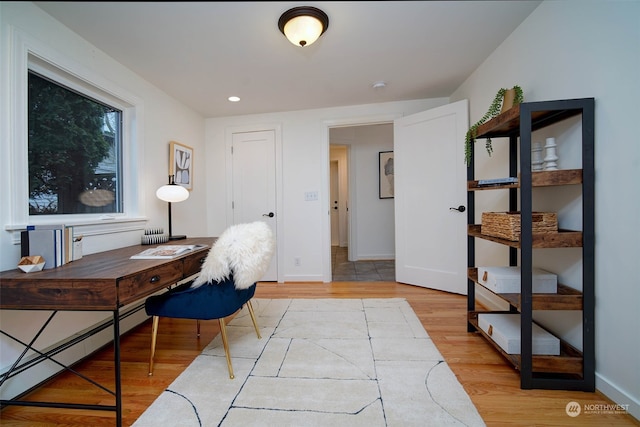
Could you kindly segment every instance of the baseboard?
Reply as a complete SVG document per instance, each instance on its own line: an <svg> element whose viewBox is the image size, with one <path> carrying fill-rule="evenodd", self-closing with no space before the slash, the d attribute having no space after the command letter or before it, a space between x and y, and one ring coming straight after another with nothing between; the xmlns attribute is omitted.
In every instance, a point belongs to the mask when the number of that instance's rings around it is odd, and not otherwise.
<svg viewBox="0 0 640 427"><path fill-rule="evenodd" d="M323 282L323 278L324 279L322 275L286 275L282 283L291 282Z"/></svg>
<svg viewBox="0 0 640 427"><path fill-rule="evenodd" d="M621 412L625 412L633 416L636 420L640 420L640 401L619 388L619 387L611 382L600 374L596 372L596 389L620 406L619 408L608 409L607 411ZM599 408L594 408L594 410L599 410Z"/></svg>
<svg viewBox="0 0 640 427"><path fill-rule="evenodd" d="M364 254L366 255L358 255L356 261L391 261L395 260L395 254L368 254L370 255Z"/></svg>

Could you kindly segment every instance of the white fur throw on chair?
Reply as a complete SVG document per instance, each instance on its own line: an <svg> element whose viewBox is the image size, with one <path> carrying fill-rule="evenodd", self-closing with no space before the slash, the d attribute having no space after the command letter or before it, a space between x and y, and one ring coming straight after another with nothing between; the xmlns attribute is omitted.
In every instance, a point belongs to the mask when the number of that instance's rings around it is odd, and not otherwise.
<svg viewBox="0 0 640 427"><path fill-rule="evenodd" d="M263 277L269 266L275 247L275 241L270 227L262 221L257 221L250 223L233 225L226 229L213 245L201 269L200 275L194 282L193 286L198 286L210 282L214 283L229 278L232 274L236 289L247 289Z"/></svg>

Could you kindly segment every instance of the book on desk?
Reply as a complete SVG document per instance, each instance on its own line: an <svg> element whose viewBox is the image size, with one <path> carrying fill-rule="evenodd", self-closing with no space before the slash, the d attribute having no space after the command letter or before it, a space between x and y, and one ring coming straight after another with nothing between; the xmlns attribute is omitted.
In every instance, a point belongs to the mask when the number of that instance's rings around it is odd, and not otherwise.
<svg viewBox="0 0 640 427"><path fill-rule="evenodd" d="M73 253L77 246L75 243L72 226L61 224L54 225L28 225L26 229L21 232L21 257L38 255L43 257L45 261L44 269L50 269L58 267L81 257L81 251L78 247L78 252L77 256Z"/></svg>
<svg viewBox="0 0 640 427"><path fill-rule="evenodd" d="M192 245L166 245L158 246L154 248L150 248L130 257L132 259L171 259L198 249L206 248L209 245L197 244Z"/></svg>

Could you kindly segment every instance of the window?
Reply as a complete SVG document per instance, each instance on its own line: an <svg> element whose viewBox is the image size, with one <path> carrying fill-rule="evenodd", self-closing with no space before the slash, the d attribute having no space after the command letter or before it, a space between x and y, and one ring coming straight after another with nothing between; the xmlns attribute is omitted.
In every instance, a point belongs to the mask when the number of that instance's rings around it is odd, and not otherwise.
<svg viewBox="0 0 640 427"><path fill-rule="evenodd" d="M122 213L122 110L67 87L29 69L28 82L28 157L29 179L28 193L29 215L89 214L94 213Z"/></svg>
<svg viewBox="0 0 640 427"><path fill-rule="evenodd" d="M95 236L141 230L147 222L143 212L144 193L143 158L144 101L121 84L129 80L110 78L115 74L110 66L96 67L91 59L76 61L16 28L10 28L14 60L7 62L8 72L1 85L6 91L1 98L4 106L0 114L0 128L9 142L0 158L0 169L7 191L2 193L3 207L9 208L5 230L13 232L14 243L19 243L20 233L27 225L50 224L74 225L78 234Z"/></svg>

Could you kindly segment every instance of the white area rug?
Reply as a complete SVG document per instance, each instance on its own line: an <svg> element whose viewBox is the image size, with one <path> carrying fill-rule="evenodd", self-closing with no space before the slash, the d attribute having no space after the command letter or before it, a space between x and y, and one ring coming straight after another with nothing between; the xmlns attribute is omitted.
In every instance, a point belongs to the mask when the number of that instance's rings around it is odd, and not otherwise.
<svg viewBox="0 0 640 427"><path fill-rule="evenodd" d="M429 337L409 304L403 299L252 299L263 339L257 338L246 307L227 325L232 359L236 379L229 379L222 343L219 334L194 361L142 415L134 426L339 426L485 426L484 422L466 393Z"/></svg>

